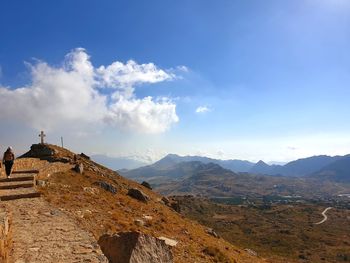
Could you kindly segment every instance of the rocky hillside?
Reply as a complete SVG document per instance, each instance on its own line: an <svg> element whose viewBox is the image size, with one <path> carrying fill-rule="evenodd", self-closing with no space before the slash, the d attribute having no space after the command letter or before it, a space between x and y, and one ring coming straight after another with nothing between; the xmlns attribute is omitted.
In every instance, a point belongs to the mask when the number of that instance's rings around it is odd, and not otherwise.
<svg viewBox="0 0 350 263"><path fill-rule="evenodd" d="M78 226L92 234L101 245L107 241L106 236L112 237L116 233L128 232L141 234L130 234L134 240L137 235L140 247L148 238L164 239L167 244L175 262L265 262L264 260L230 244L220 237L216 237L205 227L180 215L176 210L179 209L176 202L163 197L144 186L121 176L117 173L91 161L89 157L83 154L75 154L63 148L52 145L33 145L30 151L16 160L15 170L37 170L38 174L36 177L37 189L42 195L42 199L49 203L52 208L63 213L76 222ZM124 239L128 234L121 234Z"/></svg>
<svg viewBox="0 0 350 263"><path fill-rule="evenodd" d="M162 165L153 165L127 171L122 171L123 175L139 182L146 180L153 186L156 191L165 195L199 195L209 197L256 196L301 196L305 198L317 198L321 196L326 196L347 193L350 188L350 184L344 184L340 185L329 180L320 180L315 177L305 177L301 178L295 177L280 176L258 175L246 173L236 173L224 168L217 164L213 163L204 163L196 161L171 164L171 162L163 162ZM265 166L265 163L260 162L259 166Z"/></svg>
<svg viewBox="0 0 350 263"><path fill-rule="evenodd" d="M310 175L311 178L317 178L315 179L334 181L340 183L350 183L350 156L348 155L322 168L321 170Z"/></svg>
<svg viewBox="0 0 350 263"><path fill-rule="evenodd" d="M174 154L168 154L168 155L151 165L144 167L151 167L151 168L160 170L169 168L174 165L179 163L186 162L201 162L205 164L212 163L213 163L217 164L226 169L229 169L235 172L248 172L254 165L254 163L244 160L224 160L214 159L206 157L200 156L181 156Z"/></svg>
<svg viewBox="0 0 350 263"><path fill-rule="evenodd" d="M175 163L165 162L166 159L162 159L164 161L152 165L139 168L133 170L121 171L120 172L123 176L136 181L141 182L145 180L153 185L160 185L164 183L168 183L172 181L179 181L190 177L194 175L200 171L212 170L216 170L217 175L218 174L227 172L232 173L232 172L224 169L218 165L213 163L203 163L198 161L194 161Z"/></svg>

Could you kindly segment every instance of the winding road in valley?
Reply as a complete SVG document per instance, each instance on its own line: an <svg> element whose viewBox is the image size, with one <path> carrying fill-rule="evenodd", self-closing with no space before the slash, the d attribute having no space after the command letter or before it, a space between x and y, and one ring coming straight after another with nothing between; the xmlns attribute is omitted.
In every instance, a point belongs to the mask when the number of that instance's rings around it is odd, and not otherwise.
<svg viewBox="0 0 350 263"><path fill-rule="evenodd" d="M327 207L322 213L322 214L324 218L320 221L314 224L318 225L324 223L326 221L327 221L328 218L326 214L328 210L329 210L333 207Z"/></svg>

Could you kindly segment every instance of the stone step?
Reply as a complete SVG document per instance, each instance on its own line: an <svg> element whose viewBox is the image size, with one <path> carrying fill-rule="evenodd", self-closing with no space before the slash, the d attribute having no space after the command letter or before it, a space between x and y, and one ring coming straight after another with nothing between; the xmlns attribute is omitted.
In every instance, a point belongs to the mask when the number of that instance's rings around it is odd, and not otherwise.
<svg viewBox="0 0 350 263"><path fill-rule="evenodd" d="M6 201L19 199L28 198L36 198L41 196L42 195L38 192L33 192L31 193L16 194L10 195L0 196L0 200L2 201Z"/></svg>
<svg viewBox="0 0 350 263"><path fill-rule="evenodd" d="M25 181L32 181L34 180L34 176L23 176L15 177L11 176L10 178L2 178L0 179L0 183L3 182L10 182Z"/></svg>
<svg viewBox="0 0 350 263"><path fill-rule="evenodd" d="M17 171L12 171L12 174L25 174L32 173L36 174L39 173L39 170L15 170Z"/></svg>
<svg viewBox="0 0 350 263"><path fill-rule="evenodd" d="M0 190L5 189L12 189L25 188L29 188L34 186L34 184L32 183L24 183L22 184L10 184L0 185Z"/></svg>
<svg viewBox="0 0 350 263"><path fill-rule="evenodd" d="M26 188L8 189L4 189L0 190L0 200L3 201L19 199L24 198L29 198L40 197L40 193L39 193L32 187L30 188Z"/></svg>

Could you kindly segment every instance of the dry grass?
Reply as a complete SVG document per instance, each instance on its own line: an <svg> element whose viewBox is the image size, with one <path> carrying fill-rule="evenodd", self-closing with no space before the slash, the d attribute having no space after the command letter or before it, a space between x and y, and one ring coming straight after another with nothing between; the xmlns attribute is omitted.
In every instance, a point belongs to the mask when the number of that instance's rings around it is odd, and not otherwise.
<svg viewBox="0 0 350 263"><path fill-rule="evenodd" d="M125 179L114 172L89 160L79 160L84 164L85 170L83 175L61 166L61 171L57 170L48 177L42 174L40 178L48 181L48 185L39 189L45 198L52 206L62 210L77 220L83 228L93 233L96 239L106 233L112 233L120 231L138 231L158 237L163 236L179 241L178 245L173 248L175 262L179 263L188 262L227 262L219 260L225 258L239 262L264 262L260 258L251 256L224 240L212 237L206 233L205 227L178 214L160 201L161 196L135 182ZM127 196L127 190L132 187L140 189L152 199L148 203L144 203ZM104 181L114 186L118 192L114 195L95 185L95 181ZM209 247L218 252L213 256L202 251ZM139 226L134 223L135 218L145 220L145 226ZM144 219L145 215L152 216L151 220Z"/></svg>
<svg viewBox="0 0 350 263"><path fill-rule="evenodd" d="M41 189L47 200L57 207L65 210L78 220L82 226L92 232L97 240L102 234L123 231L140 231L155 236L165 236L180 241L178 245L174 250L176 262L225 262L223 261L218 261L218 256L212 257L212 256L202 252L208 246L219 248L226 251L226 255L222 254L221 258L225 257L242 258L236 249L223 240L218 240L205 233L204 227L182 217L172 210L159 202L160 196L157 195L138 185L137 186L150 196L152 200L146 204L133 199L126 195L126 190L111 180L106 178L104 180L118 188L118 193L114 195L102 189L98 189L99 194L94 194L84 191L84 187L95 187L92 182L102 179L95 176L90 172L83 176L72 171L54 174L50 178L51 186ZM144 226L137 226L134 222L135 219L141 219L147 222ZM152 216L152 220L148 221L142 218L146 215Z"/></svg>
<svg viewBox="0 0 350 263"><path fill-rule="evenodd" d="M181 201L182 213L191 218L197 220L203 224L215 229L223 238L238 246L252 249L256 251L271 262L350 262L350 227L349 223L350 215L350 211L345 209L332 209L328 214L328 221L321 225L314 224L322 219L321 213L325 207L313 204L283 205L274 205L270 209L264 210L252 207L241 207L234 205L228 205L216 204L204 199L194 198Z"/></svg>
<svg viewBox="0 0 350 263"><path fill-rule="evenodd" d="M224 253L223 253L216 247L207 247L202 251L206 254L212 257L215 262L222 263L231 263L232 261L226 257Z"/></svg>

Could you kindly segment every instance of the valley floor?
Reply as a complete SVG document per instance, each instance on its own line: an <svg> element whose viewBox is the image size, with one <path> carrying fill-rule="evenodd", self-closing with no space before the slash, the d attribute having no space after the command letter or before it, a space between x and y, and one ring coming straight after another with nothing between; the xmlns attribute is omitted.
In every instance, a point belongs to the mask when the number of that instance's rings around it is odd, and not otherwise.
<svg viewBox="0 0 350 263"><path fill-rule="evenodd" d="M277 204L270 207L258 206L226 205L214 203L206 199L191 197L177 197L180 203L181 210L182 214L203 224L213 228L219 235L233 244L244 248L248 248L254 250L261 256L268 259L271 262L350 262L350 209L344 209L334 208L327 212L328 219L321 224L314 224L321 221L325 207L319 204Z"/></svg>

